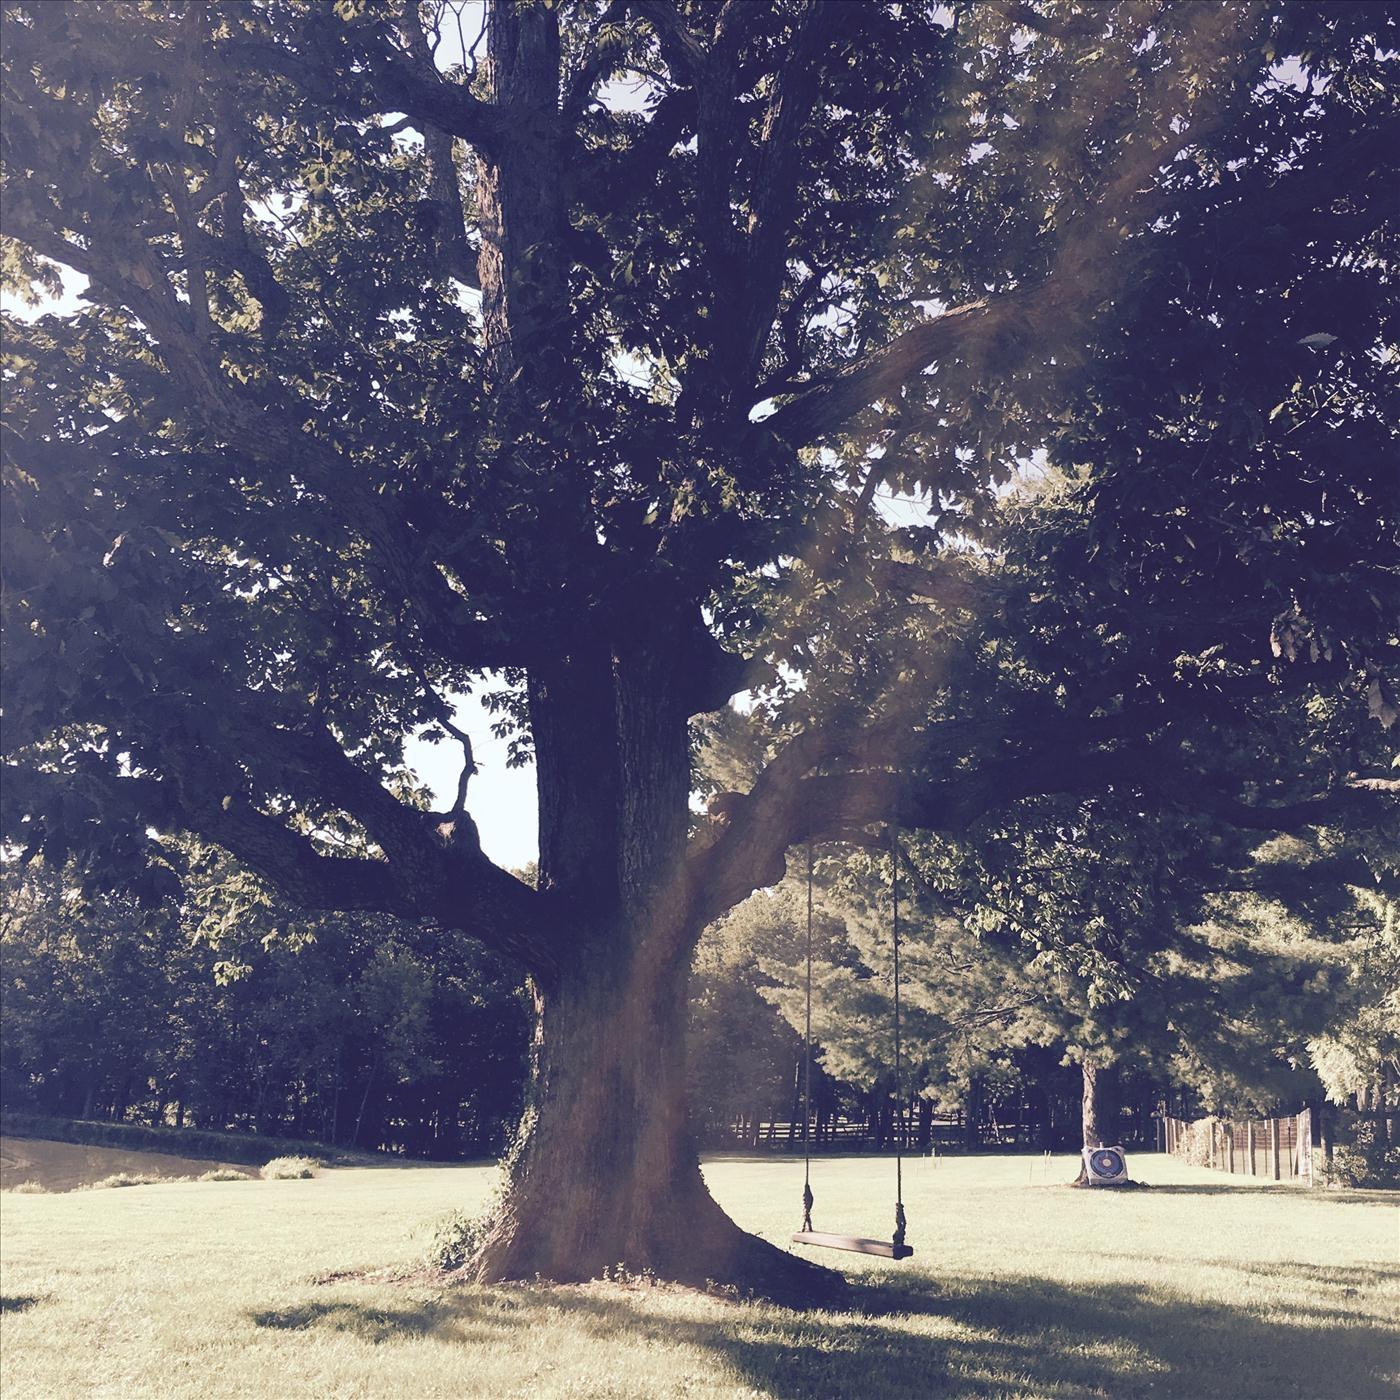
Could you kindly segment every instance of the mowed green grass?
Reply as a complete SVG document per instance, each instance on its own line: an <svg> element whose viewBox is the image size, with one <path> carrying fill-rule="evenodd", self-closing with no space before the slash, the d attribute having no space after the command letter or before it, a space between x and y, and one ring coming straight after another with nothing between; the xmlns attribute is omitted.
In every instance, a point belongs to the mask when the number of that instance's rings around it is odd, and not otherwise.
<svg viewBox="0 0 1400 1400"><path fill-rule="evenodd" d="M1400 1362L1400 1230L1394 1197L1252 1185L1153 1156L1131 1159L1150 1191L1068 1190L1072 1161L990 1157L915 1161L904 1168L914 1259L904 1265L823 1251L818 1257L855 1277L861 1309L833 1316L660 1288L514 1286L501 1289L324 1279L413 1261L423 1246L413 1232L451 1208L472 1208L485 1199L495 1175L486 1167L335 1169L311 1181L173 1184L0 1200L4 1298L0 1385L7 1400L47 1397L672 1397L1208 1397L1326 1400L1395 1394ZM706 1173L719 1200L746 1227L783 1242L800 1215L801 1162L737 1157L710 1162ZM848 1157L814 1163L817 1228L889 1235L893 1164Z"/></svg>

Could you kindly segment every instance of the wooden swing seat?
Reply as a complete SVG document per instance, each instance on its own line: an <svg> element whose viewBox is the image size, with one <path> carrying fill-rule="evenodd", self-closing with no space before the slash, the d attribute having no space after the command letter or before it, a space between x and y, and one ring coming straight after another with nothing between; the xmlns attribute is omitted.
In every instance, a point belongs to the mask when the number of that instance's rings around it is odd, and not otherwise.
<svg viewBox="0 0 1400 1400"><path fill-rule="evenodd" d="M914 1252L911 1246L871 1239L815 1231L794 1233L791 1238L796 1243L819 1247L825 1247L900 1260L912 1256Z"/></svg>

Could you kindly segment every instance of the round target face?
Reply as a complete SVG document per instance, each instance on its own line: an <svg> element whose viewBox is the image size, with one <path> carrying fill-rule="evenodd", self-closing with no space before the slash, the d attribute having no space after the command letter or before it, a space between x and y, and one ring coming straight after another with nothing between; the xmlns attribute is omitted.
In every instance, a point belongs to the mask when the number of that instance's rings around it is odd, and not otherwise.
<svg viewBox="0 0 1400 1400"><path fill-rule="evenodd" d="M1124 1163L1122 1157L1116 1152L1104 1149L1100 1149L1092 1153L1090 1159L1091 1168L1100 1176L1116 1176L1124 1171Z"/></svg>

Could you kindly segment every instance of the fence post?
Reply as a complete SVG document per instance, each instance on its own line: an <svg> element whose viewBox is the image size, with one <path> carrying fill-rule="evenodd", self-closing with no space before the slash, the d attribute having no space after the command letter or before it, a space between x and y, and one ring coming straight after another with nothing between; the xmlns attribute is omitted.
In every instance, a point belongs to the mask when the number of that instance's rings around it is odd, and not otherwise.
<svg viewBox="0 0 1400 1400"><path fill-rule="evenodd" d="M1312 1167L1312 1115L1310 1109L1305 1109L1297 1115L1296 1131L1297 1135L1298 1175L1310 1187L1314 1185Z"/></svg>
<svg viewBox="0 0 1400 1400"><path fill-rule="evenodd" d="M1226 1130L1228 1134L1227 1161L1227 1170L1230 1175L1235 1174L1235 1155L1234 1128L1233 1119L1226 1124Z"/></svg>
<svg viewBox="0 0 1400 1400"><path fill-rule="evenodd" d="M1250 1176L1256 1175L1254 1130L1253 1119L1247 1121L1247 1149L1249 1161L1248 1172Z"/></svg>
<svg viewBox="0 0 1400 1400"><path fill-rule="evenodd" d="M1273 1154L1273 1177L1275 1181L1281 1180L1280 1147L1280 1120L1276 1117L1270 1119L1271 1139Z"/></svg>

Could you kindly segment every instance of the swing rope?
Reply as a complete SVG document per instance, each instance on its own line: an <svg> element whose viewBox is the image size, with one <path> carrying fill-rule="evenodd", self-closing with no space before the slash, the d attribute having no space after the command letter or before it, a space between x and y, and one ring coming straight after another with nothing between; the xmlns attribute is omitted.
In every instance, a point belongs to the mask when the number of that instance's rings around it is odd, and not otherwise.
<svg viewBox="0 0 1400 1400"><path fill-rule="evenodd" d="M897 826L891 826L891 870L893 961L895 1073L895 1103L896 1109L895 1132L897 1189L896 1193L895 1226L892 1241L896 1247L905 1245L906 1220L902 1194L902 1156L904 1120L901 1021L900 937L899 918L899 864L900 846Z"/></svg>
<svg viewBox="0 0 1400 1400"><path fill-rule="evenodd" d="M890 828L893 955L895 1068L895 1103L894 1130L896 1154L896 1185L895 1228L890 1244L835 1235L816 1235L812 1223L813 1196L810 1180L812 1111L811 1098L813 948L814 904L814 857L812 843L807 844L803 1093L803 1116L804 1176L802 1233L793 1238L801 1243L823 1245L898 1258L908 1257L913 1251L906 1245L906 1217L902 1194L902 1164L905 1123L903 1079L899 899L899 859L901 851L897 825Z"/></svg>
<svg viewBox="0 0 1400 1400"><path fill-rule="evenodd" d="M811 1215L814 1199L810 1184L811 1070L812 974L813 914L813 850L810 841L807 846L806 941L805 1016L804 1045L804 1127L803 1131L804 1153L803 1232L811 1232L813 1228Z"/></svg>

